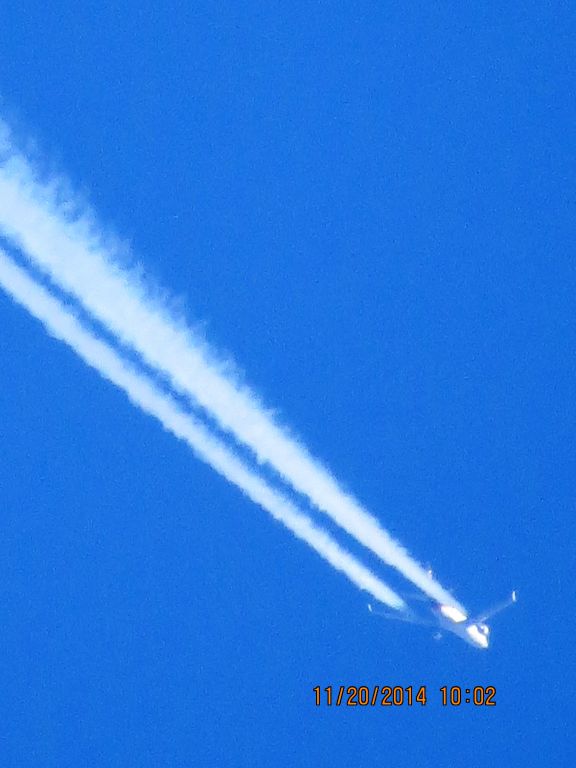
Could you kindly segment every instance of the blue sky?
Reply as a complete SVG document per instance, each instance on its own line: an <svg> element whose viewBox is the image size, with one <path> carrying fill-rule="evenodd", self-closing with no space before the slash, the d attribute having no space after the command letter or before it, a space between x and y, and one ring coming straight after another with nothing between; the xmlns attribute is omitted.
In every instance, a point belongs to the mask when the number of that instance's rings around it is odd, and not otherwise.
<svg viewBox="0 0 576 768"><path fill-rule="evenodd" d="M110 227L128 240L145 270L218 348L235 360L246 381L396 536L472 609L481 609L517 587L521 603L493 623L493 648L485 655L450 638L435 643L427 630L373 619L363 596L90 370L1 294L0 439L0 567L2 590L0 753L4 766L165 766L374 765L535 765L572 765L573 616L574 447L574 109L572 58L574 15L568 4L495 4L463 10L458 4L214 2L125 4L115 11L96 4L8 2L0 7L0 95L3 114L54 169L65 171ZM427 685L430 699L425 709L315 708L312 687L343 684ZM496 685L496 708L442 708L438 687Z"/></svg>

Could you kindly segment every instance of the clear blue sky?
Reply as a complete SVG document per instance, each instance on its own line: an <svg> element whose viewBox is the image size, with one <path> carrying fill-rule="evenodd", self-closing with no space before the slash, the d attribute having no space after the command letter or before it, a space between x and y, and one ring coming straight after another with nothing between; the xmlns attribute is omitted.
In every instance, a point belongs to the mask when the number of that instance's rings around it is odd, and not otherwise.
<svg viewBox="0 0 576 768"><path fill-rule="evenodd" d="M373 619L362 595L99 378L0 294L0 595L0 764L12 767L155 766L534 766L573 766L575 517L574 142L574 12L569 3L488 4L347 2L159 2L113 4L6 0L0 7L0 93L2 113L87 195L105 223L128 239L148 272L220 349L234 357L247 380L397 537L472 609L483 608L516 586L522 602L493 623L493 648L484 655L452 638L435 643L427 630ZM313 685L428 685L429 704L411 709L314 708ZM498 704L493 709L442 708L438 688L442 685L496 685Z"/></svg>

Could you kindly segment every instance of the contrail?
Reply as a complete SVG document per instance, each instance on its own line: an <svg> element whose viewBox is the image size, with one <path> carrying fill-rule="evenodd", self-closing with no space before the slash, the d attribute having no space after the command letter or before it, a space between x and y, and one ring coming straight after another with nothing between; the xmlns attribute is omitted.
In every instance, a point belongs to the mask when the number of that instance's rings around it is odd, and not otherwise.
<svg viewBox="0 0 576 768"><path fill-rule="evenodd" d="M296 491L308 497L314 506L328 515L346 531L434 599L465 611L463 607L350 495L343 491L329 472L278 424L247 388L241 388L227 377L202 344L197 341L186 327L176 322L161 305L152 298L138 279L117 263L115 246L105 242L95 222L74 214L72 195L61 191L57 185L39 183L26 159L13 148L5 128L6 137L0 147L4 160L0 168L0 228L31 262L47 274L53 282L74 296L90 314L116 336L120 342L134 349L148 365L162 373L176 391L189 397L192 403L201 407L225 430L253 451L258 461L269 465Z"/></svg>
<svg viewBox="0 0 576 768"><path fill-rule="evenodd" d="M17 266L4 251L0 249L0 285L14 300L42 322L48 333L70 346L84 362L98 371L100 375L124 391L135 405L160 421L165 429L189 445L193 452L241 490L254 502L266 510L300 539L307 543L337 570L343 573L358 587L395 609L406 607L404 601L340 545L324 530L316 525L292 503L253 472L231 451L195 419L180 408L171 397L165 394L146 377L121 358L110 346L94 336L61 303Z"/></svg>

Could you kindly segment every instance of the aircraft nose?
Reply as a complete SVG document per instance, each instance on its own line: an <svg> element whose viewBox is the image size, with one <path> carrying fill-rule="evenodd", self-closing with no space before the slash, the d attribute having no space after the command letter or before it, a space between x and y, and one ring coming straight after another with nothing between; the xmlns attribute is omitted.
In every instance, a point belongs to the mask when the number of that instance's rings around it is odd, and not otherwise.
<svg viewBox="0 0 576 768"><path fill-rule="evenodd" d="M466 628L467 633L472 643L478 647L483 649L487 649L489 645L489 632L487 631L483 632L478 625L472 624Z"/></svg>

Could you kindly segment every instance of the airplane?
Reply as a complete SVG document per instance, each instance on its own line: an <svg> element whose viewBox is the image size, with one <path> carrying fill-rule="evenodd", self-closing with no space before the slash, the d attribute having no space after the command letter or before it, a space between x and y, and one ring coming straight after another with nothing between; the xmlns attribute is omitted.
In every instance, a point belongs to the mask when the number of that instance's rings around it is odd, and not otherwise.
<svg viewBox="0 0 576 768"><path fill-rule="evenodd" d="M447 604L433 603L431 610L433 618L420 616L409 608L395 612L385 611L379 606L368 605L368 609L376 615L380 615L386 618L427 626L432 626L440 630L435 636L438 640L441 635L441 631L448 631L462 639L469 644L480 649L488 649L489 643L490 629L486 623L489 618L517 602L517 592L514 590L508 599L473 617L469 617L457 608ZM418 599L428 600L419 594Z"/></svg>

